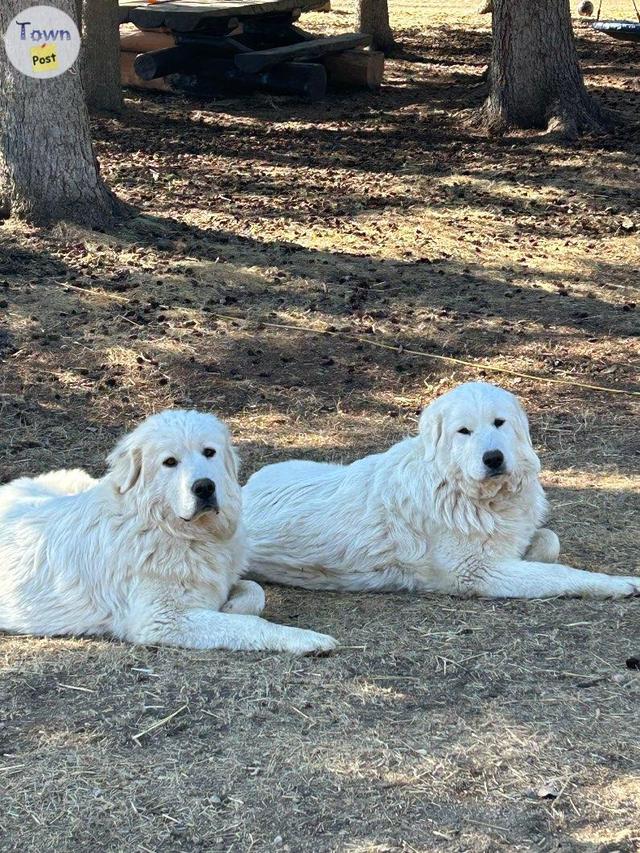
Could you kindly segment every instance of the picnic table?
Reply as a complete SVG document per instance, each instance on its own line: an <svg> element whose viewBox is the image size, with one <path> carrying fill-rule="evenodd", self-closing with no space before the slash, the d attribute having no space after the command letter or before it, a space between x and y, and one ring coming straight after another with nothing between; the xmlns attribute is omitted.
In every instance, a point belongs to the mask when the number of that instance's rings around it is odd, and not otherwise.
<svg viewBox="0 0 640 853"><path fill-rule="evenodd" d="M369 36L359 33L348 33L327 37L317 37L295 26L300 14L322 7L327 0L157 0L153 4L136 0L119 0L120 23L133 23L141 32L121 38L123 79L125 83L205 95L261 89L278 94L293 94L316 100L326 93L328 74L337 82L363 84L373 89L380 85L384 58L380 54L361 50L371 42Z"/></svg>
<svg viewBox="0 0 640 853"><path fill-rule="evenodd" d="M233 26L241 20L245 21L259 17L276 15L285 17L290 20L299 17L300 13L310 11L323 6L324 0L158 0L154 3L142 2L138 0L120 0L119 5L121 23L132 22L142 29L165 27L176 32L190 32L214 29L219 32L229 25Z"/></svg>

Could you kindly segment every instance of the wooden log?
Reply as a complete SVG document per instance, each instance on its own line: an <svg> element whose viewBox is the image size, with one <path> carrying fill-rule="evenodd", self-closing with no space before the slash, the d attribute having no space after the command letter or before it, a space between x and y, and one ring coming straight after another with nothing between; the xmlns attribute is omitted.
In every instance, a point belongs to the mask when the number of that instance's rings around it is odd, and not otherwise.
<svg viewBox="0 0 640 853"><path fill-rule="evenodd" d="M172 47L140 54L135 57L134 68L137 75L144 80L151 80L177 73L187 74L198 70L207 56L206 48L201 45L180 44Z"/></svg>
<svg viewBox="0 0 640 853"><path fill-rule="evenodd" d="M136 73L134 67L135 54L130 52L121 52L120 56L121 78L123 86L169 92L173 91L168 82L163 78L146 81L142 80Z"/></svg>
<svg viewBox="0 0 640 853"><path fill-rule="evenodd" d="M325 67L318 63L310 63L293 62L282 64L274 68L265 70L257 75L258 88L262 88L270 93L284 95L293 95L305 98L310 101L320 100L326 95L327 85L327 75Z"/></svg>
<svg viewBox="0 0 640 853"><path fill-rule="evenodd" d="M319 100L326 94L327 74L323 65L313 63L285 63L257 74L248 74L237 69L232 59L210 58L202 63L197 74L172 74L166 77L146 80L137 75L134 67L135 55L129 52L120 52L123 85L143 89L150 89L167 92L191 94L203 97L227 95L231 92L244 93L259 90L275 94L301 97L311 101Z"/></svg>
<svg viewBox="0 0 640 853"><path fill-rule="evenodd" d="M378 51L358 50L353 50L325 56L322 61L327 73L329 85L341 87L367 88L371 90L378 90L383 82L385 57L383 53Z"/></svg>
<svg viewBox="0 0 640 853"><path fill-rule="evenodd" d="M282 63L276 67L266 69L257 73L247 73L237 68L233 59L210 58L206 63L198 77L198 84L224 94L230 91L241 92L248 92L256 90L264 91L277 95L285 95L302 97L310 101L315 101L325 97L327 85L327 75L324 66L318 63L302 63L296 62Z"/></svg>
<svg viewBox="0 0 640 853"><path fill-rule="evenodd" d="M256 73L288 61L317 58L333 53L339 53L349 49L368 45L371 40L370 35L351 33L332 37L308 40L295 44L237 55L235 59L236 66L242 71L249 73Z"/></svg>
<svg viewBox="0 0 640 853"><path fill-rule="evenodd" d="M165 32L148 30L140 31L120 35L120 50L137 54L163 49L175 46L175 38L170 34Z"/></svg>

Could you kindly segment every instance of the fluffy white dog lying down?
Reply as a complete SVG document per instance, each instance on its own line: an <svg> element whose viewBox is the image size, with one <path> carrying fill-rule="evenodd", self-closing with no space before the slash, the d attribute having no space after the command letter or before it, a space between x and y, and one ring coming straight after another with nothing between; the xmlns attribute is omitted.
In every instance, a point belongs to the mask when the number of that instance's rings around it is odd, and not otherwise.
<svg viewBox="0 0 640 853"><path fill-rule="evenodd" d="M204 649L272 650L302 653L331 650L337 644L329 635L272 624L256 616L264 607L264 592L255 582L238 580L246 567L245 533L240 521L241 494L237 479L237 462L227 428L213 416L190 411L168 411L151 417L120 441L109 457L110 472L97 481L81 470L57 471L34 478L20 478L0 488L0 630L38 635L110 635L139 644L164 644Z"/></svg>
<svg viewBox="0 0 640 853"><path fill-rule="evenodd" d="M243 490L251 577L316 590L409 590L470 596L534 598L567 595L597 597L627 596L640 593L640 579L580 571L557 563L560 542L553 531L541 528L547 504L538 476L540 465L531 443L526 415L514 395L486 383L466 383L435 400L421 414L418 435L401 441L385 452L361 459L348 466L300 461L290 461L265 467L252 476Z"/></svg>

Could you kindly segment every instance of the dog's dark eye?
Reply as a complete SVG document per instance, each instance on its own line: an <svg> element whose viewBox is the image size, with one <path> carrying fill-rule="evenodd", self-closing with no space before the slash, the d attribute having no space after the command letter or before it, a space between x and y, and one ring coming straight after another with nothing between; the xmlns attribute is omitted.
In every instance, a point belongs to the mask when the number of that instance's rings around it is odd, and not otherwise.
<svg viewBox="0 0 640 853"><path fill-rule="evenodd" d="M164 460L162 464L167 467L174 467L178 465L178 460L173 457L168 457L168 458Z"/></svg>
<svg viewBox="0 0 640 853"><path fill-rule="evenodd" d="M467 428L462 428L458 430L459 433L465 435L470 435L472 431Z"/></svg>
<svg viewBox="0 0 640 853"><path fill-rule="evenodd" d="M212 457L216 454L216 450L212 448L206 448L203 450L203 454L206 458L210 458Z"/></svg>
<svg viewBox="0 0 640 853"><path fill-rule="evenodd" d="M498 418L494 420L494 426L497 428L501 427L505 422L505 420L503 419Z"/></svg>

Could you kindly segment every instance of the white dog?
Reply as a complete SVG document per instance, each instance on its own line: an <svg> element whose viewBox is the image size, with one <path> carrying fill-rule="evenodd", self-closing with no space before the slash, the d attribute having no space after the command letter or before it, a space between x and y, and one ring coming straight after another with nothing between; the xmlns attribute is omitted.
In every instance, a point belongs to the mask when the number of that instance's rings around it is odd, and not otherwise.
<svg viewBox="0 0 640 853"><path fill-rule="evenodd" d="M303 653L331 650L336 644L330 636L273 624L256 616L264 606L264 592L255 582L238 580L246 567L245 533L240 522L241 494L237 479L237 462L227 428L213 416L190 411L169 411L151 417L118 444L109 457L110 472L99 481L80 470L54 472L34 478L20 478L0 488L0 630L38 635L110 635L139 644L163 644L205 649L273 650Z"/></svg>
<svg viewBox="0 0 640 853"><path fill-rule="evenodd" d="M538 478L540 464L531 444L526 416L514 395L486 383L467 383L436 399L421 415L418 435L401 441L386 452L361 459L347 466L297 460L267 466L252 476L244 489L245 519L249 543L250 575L259 579L311 589L340 590L410 590L470 596L534 598L567 595L597 597L626 596L640 593L640 578L612 576L582 571L558 564L559 540L553 531L540 528L548 505Z"/></svg>

